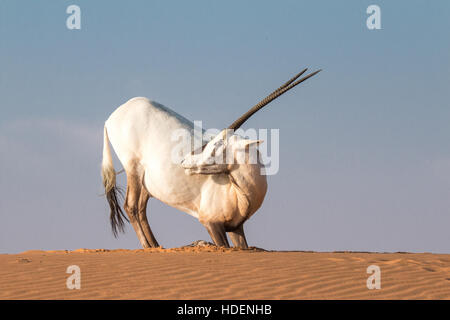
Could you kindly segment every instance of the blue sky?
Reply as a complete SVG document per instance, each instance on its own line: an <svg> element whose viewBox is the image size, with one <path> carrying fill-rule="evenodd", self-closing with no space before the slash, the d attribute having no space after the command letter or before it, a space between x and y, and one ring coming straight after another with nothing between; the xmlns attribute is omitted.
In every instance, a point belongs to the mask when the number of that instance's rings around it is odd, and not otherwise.
<svg viewBox="0 0 450 320"><path fill-rule="evenodd" d="M140 245L131 227L117 240L111 235L106 201L103 197L99 173L103 123L114 109L134 96L146 96L167 106L191 120L202 120L204 127L222 128L229 124L265 95L304 67L325 70L276 101L246 122L246 128L280 128L280 172L268 178L269 190L263 206L246 224L248 244L270 249L301 250L425 251L450 253L450 144L450 40L450 3L445 1L195 1L1 1L0 6L0 95L1 99L0 136L0 252L17 252L30 249L135 248ZM209 237L203 226L190 217L151 198L148 213L151 227L160 243L166 247L178 246ZM71 3L81 7L81 30L68 30L66 9ZM372 3L381 7L381 30L368 30L366 9Z"/></svg>

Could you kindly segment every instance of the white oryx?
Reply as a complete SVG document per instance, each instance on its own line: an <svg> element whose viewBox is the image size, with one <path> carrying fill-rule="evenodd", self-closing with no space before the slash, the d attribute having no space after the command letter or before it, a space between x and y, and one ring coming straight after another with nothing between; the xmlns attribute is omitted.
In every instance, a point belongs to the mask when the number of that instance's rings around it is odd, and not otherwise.
<svg viewBox="0 0 450 320"><path fill-rule="evenodd" d="M146 215L147 201L152 197L195 217L206 227L215 245L228 247L227 232L234 246L248 248L242 224L262 205L267 189L267 180L261 170L264 166L258 161L254 163L217 163L210 161L217 153L242 152L247 156L251 145L257 145L260 141L244 139L234 133L250 116L279 96L319 72L319 70L296 81L307 69L305 69L268 96L199 149L185 154L183 160L178 163L173 161L173 150L178 144L170 138L175 130L186 129L194 140L203 138L194 134L194 126L192 122L160 104L141 97L133 98L115 110L105 123L102 169L102 175L105 193L111 209L110 218L113 232L116 236L118 230L123 231L124 218L132 224L143 248L159 246L150 228ZM116 183L116 172L113 166L109 142L113 147L127 175L127 186L124 207L129 219L124 216L119 204Z"/></svg>

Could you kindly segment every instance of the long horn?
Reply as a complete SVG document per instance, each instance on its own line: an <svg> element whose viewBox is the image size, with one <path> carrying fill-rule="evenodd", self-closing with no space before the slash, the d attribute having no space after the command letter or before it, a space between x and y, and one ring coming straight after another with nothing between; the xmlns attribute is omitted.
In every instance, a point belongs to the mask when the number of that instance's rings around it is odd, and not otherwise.
<svg viewBox="0 0 450 320"><path fill-rule="evenodd" d="M309 69L307 68L305 68L297 74L296 75L281 86L270 94L270 95L274 94L279 91L283 89L289 85L295 80L302 75Z"/></svg>
<svg viewBox="0 0 450 320"><path fill-rule="evenodd" d="M293 83L291 83L295 80L308 70L304 69L294 77L284 84L279 88L273 92L254 106L229 126L228 129L236 130L255 113L275 99L304 81L315 75L323 70L320 69L302 78Z"/></svg>

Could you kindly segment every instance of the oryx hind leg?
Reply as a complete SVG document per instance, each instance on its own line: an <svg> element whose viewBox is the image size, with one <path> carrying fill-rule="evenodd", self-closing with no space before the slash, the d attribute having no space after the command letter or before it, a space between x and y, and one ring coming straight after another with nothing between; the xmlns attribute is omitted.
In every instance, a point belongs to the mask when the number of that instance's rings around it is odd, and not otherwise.
<svg viewBox="0 0 450 320"><path fill-rule="evenodd" d="M243 227L243 222L241 225L234 230L228 232L228 236L229 236L234 246L234 247L243 248L245 249L249 247L248 246L245 235Z"/></svg>
<svg viewBox="0 0 450 320"><path fill-rule="evenodd" d="M208 231L215 245L229 248L228 238L227 240L225 229L223 223L205 223L204 225Z"/></svg>
<svg viewBox="0 0 450 320"><path fill-rule="evenodd" d="M141 189L141 191L139 199L138 209L139 221L141 228L142 226L143 231L148 243L149 243L151 247L159 247L159 245L156 239L153 234L148 222L146 213L147 205L150 195L142 182Z"/></svg>
<svg viewBox="0 0 450 320"><path fill-rule="evenodd" d="M147 238L151 233L148 232L148 222L146 222L145 212L147 203L149 196L142 184L143 170L136 162L130 161L125 170L127 177L127 188L124 208L143 248L149 248L147 247L157 246L156 240L152 237Z"/></svg>

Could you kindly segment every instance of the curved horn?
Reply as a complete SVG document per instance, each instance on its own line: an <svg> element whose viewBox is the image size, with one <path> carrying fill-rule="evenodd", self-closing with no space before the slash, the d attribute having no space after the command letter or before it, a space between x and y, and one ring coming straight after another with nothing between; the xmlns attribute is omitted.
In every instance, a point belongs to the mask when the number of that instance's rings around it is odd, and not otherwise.
<svg viewBox="0 0 450 320"><path fill-rule="evenodd" d="M321 69L318 70L300 79L293 83L291 83L295 80L308 70L306 68L269 95L254 106L234 122L227 128L230 129L236 130L255 113L275 99L296 86L302 82L322 71Z"/></svg>

